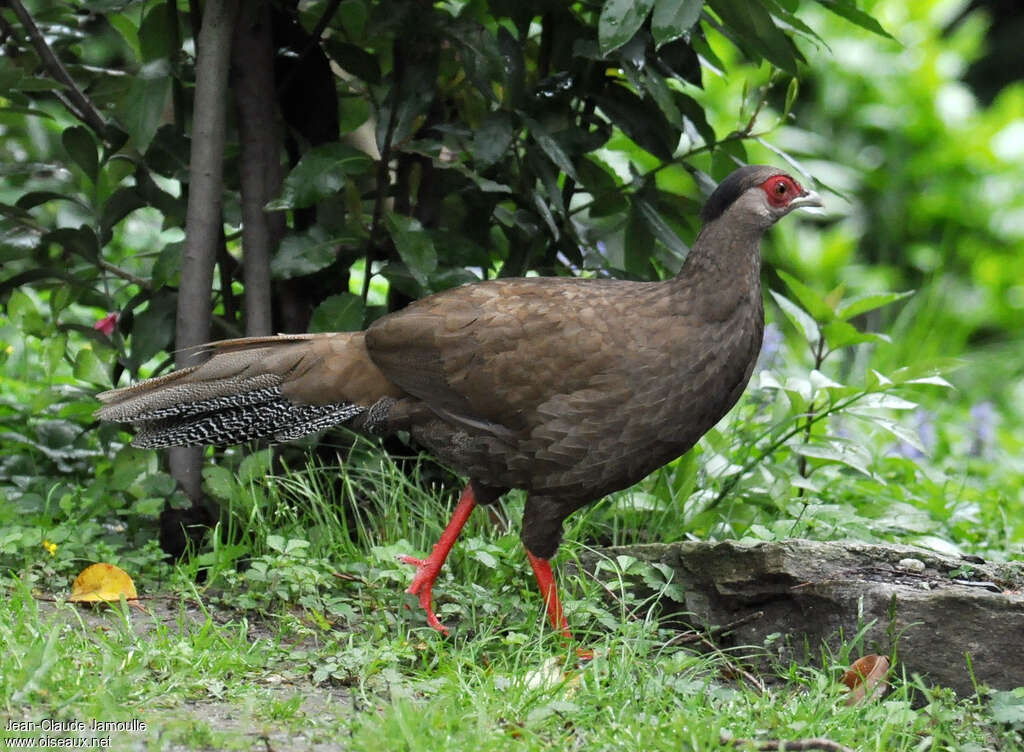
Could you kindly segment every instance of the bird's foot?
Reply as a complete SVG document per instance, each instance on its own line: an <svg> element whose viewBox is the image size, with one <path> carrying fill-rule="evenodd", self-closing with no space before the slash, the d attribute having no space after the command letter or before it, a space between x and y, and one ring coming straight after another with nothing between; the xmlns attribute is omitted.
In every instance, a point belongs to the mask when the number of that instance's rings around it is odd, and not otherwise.
<svg viewBox="0 0 1024 752"><path fill-rule="evenodd" d="M595 655L593 649L577 647L575 650L577 660L580 667L588 663L594 659Z"/></svg>
<svg viewBox="0 0 1024 752"><path fill-rule="evenodd" d="M428 623L431 627L447 636L450 632L440 621L432 609L432 586L439 572L444 559L440 561L434 561L431 556L426 559L421 559L407 555L402 555L398 557L401 562L417 567L417 571L410 586L405 592L418 596L419 605L425 611Z"/></svg>

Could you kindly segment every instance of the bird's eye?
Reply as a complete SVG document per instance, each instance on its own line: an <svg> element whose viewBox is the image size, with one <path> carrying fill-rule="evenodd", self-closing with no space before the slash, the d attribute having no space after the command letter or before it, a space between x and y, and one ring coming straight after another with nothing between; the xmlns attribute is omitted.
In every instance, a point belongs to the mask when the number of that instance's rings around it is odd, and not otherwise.
<svg viewBox="0 0 1024 752"><path fill-rule="evenodd" d="M784 175L775 175L764 181L760 186L764 192L768 201L772 206L780 208L786 207L794 197L801 194L801 187L791 177Z"/></svg>

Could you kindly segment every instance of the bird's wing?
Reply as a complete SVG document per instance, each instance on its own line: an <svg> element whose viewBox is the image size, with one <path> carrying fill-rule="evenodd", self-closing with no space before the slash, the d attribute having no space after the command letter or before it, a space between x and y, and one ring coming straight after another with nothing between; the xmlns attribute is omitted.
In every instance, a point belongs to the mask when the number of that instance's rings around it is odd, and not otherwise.
<svg viewBox="0 0 1024 752"><path fill-rule="evenodd" d="M371 358L390 381L422 400L443 418L495 432L525 430L539 407L559 396L579 393L623 372L619 360L632 335L623 325L623 308L631 299L625 290L635 283L554 278L533 278L520 280L501 280L458 288L427 298L376 322L366 332L366 344Z"/></svg>

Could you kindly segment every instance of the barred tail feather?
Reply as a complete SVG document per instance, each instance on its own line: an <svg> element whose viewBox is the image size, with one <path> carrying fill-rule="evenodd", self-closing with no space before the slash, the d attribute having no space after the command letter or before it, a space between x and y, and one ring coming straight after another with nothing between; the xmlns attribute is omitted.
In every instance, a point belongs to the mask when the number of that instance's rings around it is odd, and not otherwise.
<svg viewBox="0 0 1024 752"><path fill-rule="evenodd" d="M174 414L173 408L164 408L140 415L131 421L139 430L131 444L141 448L164 448L173 446L228 445L262 439L285 442L337 425L347 423L366 411L362 406L341 402L319 405L304 405L292 403L283 397L279 387L275 386L227 397L219 397L182 406L180 413Z"/></svg>
<svg viewBox="0 0 1024 752"><path fill-rule="evenodd" d="M360 376L373 378L377 372L368 359L361 359L359 335L297 335L225 341L211 346L214 354L206 363L98 395L104 405L95 413L102 420L131 424L138 431L132 445L143 448L206 445L228 445L262 438L283 443L336 425L348 423L362 415L391 387L385 379L380 394L350 394L345 385L354 373L357 388Z"/></svg>

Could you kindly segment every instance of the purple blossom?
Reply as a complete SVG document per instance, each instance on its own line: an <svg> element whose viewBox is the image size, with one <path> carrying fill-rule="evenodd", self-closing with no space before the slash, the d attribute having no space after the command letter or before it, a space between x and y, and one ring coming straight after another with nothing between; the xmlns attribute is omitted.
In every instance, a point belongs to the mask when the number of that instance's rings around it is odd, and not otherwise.
<svg viewBox="0 0 1024 752"><path fill-rule="evenodd" d="M971 456L980 456L988 451L995 444L996 433L999 417L995 407L991 401L986 400L971 405L970 412L972 440L970 451Z"/></svg>
<svg viewBox="0 0 1024 752"><path fill-rule="evenodd" d="M771 322L765 327L761 350L755 367L755 371L760 371L773 366L777 359L782 346L784 342L784 336L781 329L775 322Z"/></svg>
<svg viewBox="0 0 1024 752"><path fill-rule="evenodd" d="M933 453L937 442L937 433L934 420L934 416L930 411L920 408L914 412L915 429L919 440L926 452L922 452L917 446L905 441L897 442L889 451L890 455L903 457L909 459L919 459Z"/></svg>

